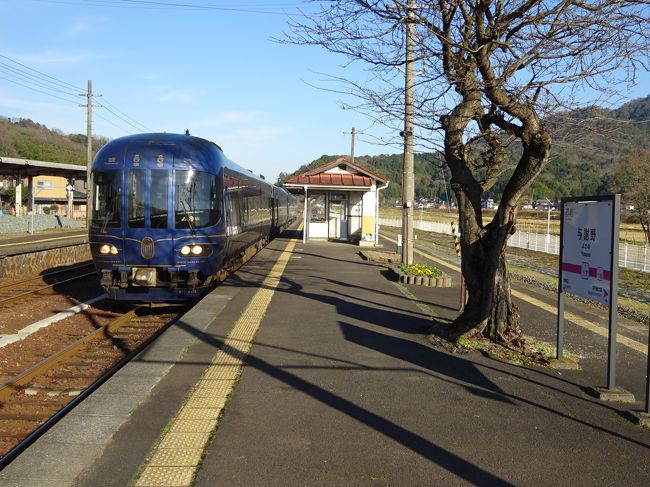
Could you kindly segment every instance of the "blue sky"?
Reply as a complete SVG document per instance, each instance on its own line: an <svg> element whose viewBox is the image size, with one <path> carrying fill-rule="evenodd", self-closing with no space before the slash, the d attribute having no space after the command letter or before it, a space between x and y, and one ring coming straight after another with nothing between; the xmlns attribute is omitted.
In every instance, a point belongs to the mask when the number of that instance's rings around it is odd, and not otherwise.
<svg viewBox="0 0 650 487"><path fill-rule="evenodd" d="M85 99L75 95L86 91L87 80L92 79L94 92L103 95L94 102L107 107L95 109L94 133L112 138L142 131L190 132L218 143L230 159L274 181L280 171L290 172L324 154L342 154L350 151L350 129L366 130L372 123L362 115L340 108L340 95L315 88L309 84L322 84L323 73L334 74L341 72L344 60L321 49L280 44L271 40L289 29L283 9L294 12L305 4L299 1L240 0L236 2L202 1L177 3L198 3L271 12L261 13L239 11L113 7L118 1L76 1L0 0L0 54L74 86L64 88L70 95L44 88L13 75L12 71L0 70L0 116L28 118L67 133L85 133L86 127ZM375 154L400 150L365 143L360 136L356 142L356 154ZM64 98L60 99L17 85L3 78L8 78ZM5 58L0 57L0 63L24 70ZM109 112L107 108L134 124L139 130ZM346 67L346 76L358 68Z"/></svg>
<svg viewBox="0 0 650 487"><path fill-rule="evenodd" d="M164 0L147 2L123 0L0 0L0 116L28 118L67 133L86 133L85 99L76 95L85 92L88 80L92 79L94 92L103 95L94 102L105 107L95 108L94 133L111 138L144 131L190 132L218 143L230 159L274 181L280 171L290 172L324 154L347 154L350 149L350 128L366 133L357 137L355 154L401 153L400 138L358 113L340 108L341 95L312 87L328 85L325 74L363 81L367 76L360 65L343 66L347 61L322 49L281 44L273 41L288 30L286 12L309 11L315 7L298 0ZM23 79L14 69L38 75L27 68L68 83L57 89L38 86L33 78ZM206 5L228 9L162 8L163 3ZM627 94L632 98L648 95L648 88L643 84ZM395 137L396 146L376 145L376 139ZM55 95L59 98L15 84L18 82Z"/></svg>

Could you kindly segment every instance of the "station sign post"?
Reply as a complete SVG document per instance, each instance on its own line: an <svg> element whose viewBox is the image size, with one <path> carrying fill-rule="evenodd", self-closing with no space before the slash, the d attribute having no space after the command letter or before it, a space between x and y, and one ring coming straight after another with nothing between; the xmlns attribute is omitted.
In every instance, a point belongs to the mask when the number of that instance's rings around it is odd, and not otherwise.
<svg viewBox="0 0 650 487"><path fill-rule="evenodd" d="M608 366L607 375L607 389L615 390L617 315L618 274L620 210L620 194L602 196L571 198L562 198L561 203L560 251L559 268L557 339L557 360L563 359L564 324L564 294L568 293L601 303L609 306Z"/></svg>

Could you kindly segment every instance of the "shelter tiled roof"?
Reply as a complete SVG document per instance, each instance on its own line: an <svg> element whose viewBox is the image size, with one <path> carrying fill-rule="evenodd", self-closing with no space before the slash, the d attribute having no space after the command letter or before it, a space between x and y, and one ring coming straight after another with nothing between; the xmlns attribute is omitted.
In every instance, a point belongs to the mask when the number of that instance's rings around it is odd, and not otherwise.
<svg viewBox="0 0 650 487"><path fill-rule="evenodd" d="M312 175L302 174L289 179L285 183L285 185L294 185L292 184L303 185L331 186L364 187L371 187L372 183L372 179L367 176L344 174L320 174Z"/></svg>
<svg viewBox="0 0 650 487"><path fill-rule="evenodd" d="M363 166L353 163L348 158L341 158L322 165L286 180L284 184L288 187L293 186L312 186L335 187L350 187L371 188L374 179L383 183L387 183L387 179L371 171ZM356 174L351 174L348 172L328 172L337 167L349 168Z"/></svg>

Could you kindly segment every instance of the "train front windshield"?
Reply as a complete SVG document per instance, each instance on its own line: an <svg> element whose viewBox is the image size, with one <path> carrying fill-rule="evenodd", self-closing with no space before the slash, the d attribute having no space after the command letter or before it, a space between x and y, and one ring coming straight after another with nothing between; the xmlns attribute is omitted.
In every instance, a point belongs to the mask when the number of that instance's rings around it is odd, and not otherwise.
<svg viewBox="0 0 650 487"><path fill-rule="evenodd" d="M174 180L174 228L191 230L213 226L219 222L221 215L220 183L217 176L206 172L191 170L176 170ZM166 170L150 170L148 175L145 169L131 169L126 174L126 223L128 228L154 228L163 229L167 228L167 218L169 199L168 174ZM94 175L94 195L92 205L92 217L91 224L102 229L122 227L120 205L121 171L96 171Z"/></svg>
<svg viewBox="0 0 650 487"><path fill-rule="evenodd" d="M120 207L120 173L117 171L99 171L94 173L93 177L94 185L94 198L92 203L91 224L95 226L99 226L103 229L110 228L118 228L121 226Z"/></svg>
<svg viewBox="0 0 650 487"><path fill-rule="evenodd" d="M191 170L176 170L175 175L175 229L191 229L207 227L214 225L220 220L220 190L217 176L213 174Z"/></svg>

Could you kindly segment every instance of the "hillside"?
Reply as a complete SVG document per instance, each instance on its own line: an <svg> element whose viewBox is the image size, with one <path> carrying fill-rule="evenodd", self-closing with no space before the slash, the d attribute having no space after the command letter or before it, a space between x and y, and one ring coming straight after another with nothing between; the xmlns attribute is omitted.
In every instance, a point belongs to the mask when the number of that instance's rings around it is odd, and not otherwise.
<svg viewBox="0 0 650 487"><path fill-rule="evenodd" d="M527 199L531 200L547 198L557 201L562 197L611 192L611 175L618 162L634 151L650 146L650 96L624 104L613 111L592 107L556 115L547 121L553 136L553 144L550 162L531 187ZM445 200L445 185L442 178L443 170L448 192L452 195L448 184L450 175L439 153L415 154L414 172L416 197L438 198ZM357 162L370 168L389 178L392 185L381 195L388 201L401 198L402 154L390 155L355 157ZM289 175L281 174L281 180L339 157L325 155ZM486 196L497 200L509 176L507 172ZM513 167L519 153L514 147L510 155Z"/></svg>
<svg viewBox="0 0 650 487"><path fill-rule="evenodd" d="M55 129L49 129L45 126L28 119L10 119L0 116L0 156L82 165L86 166L86 136L81 134L66 135ZM93 147L95 151L107 142L107 138L93 138Z"/></svg>

